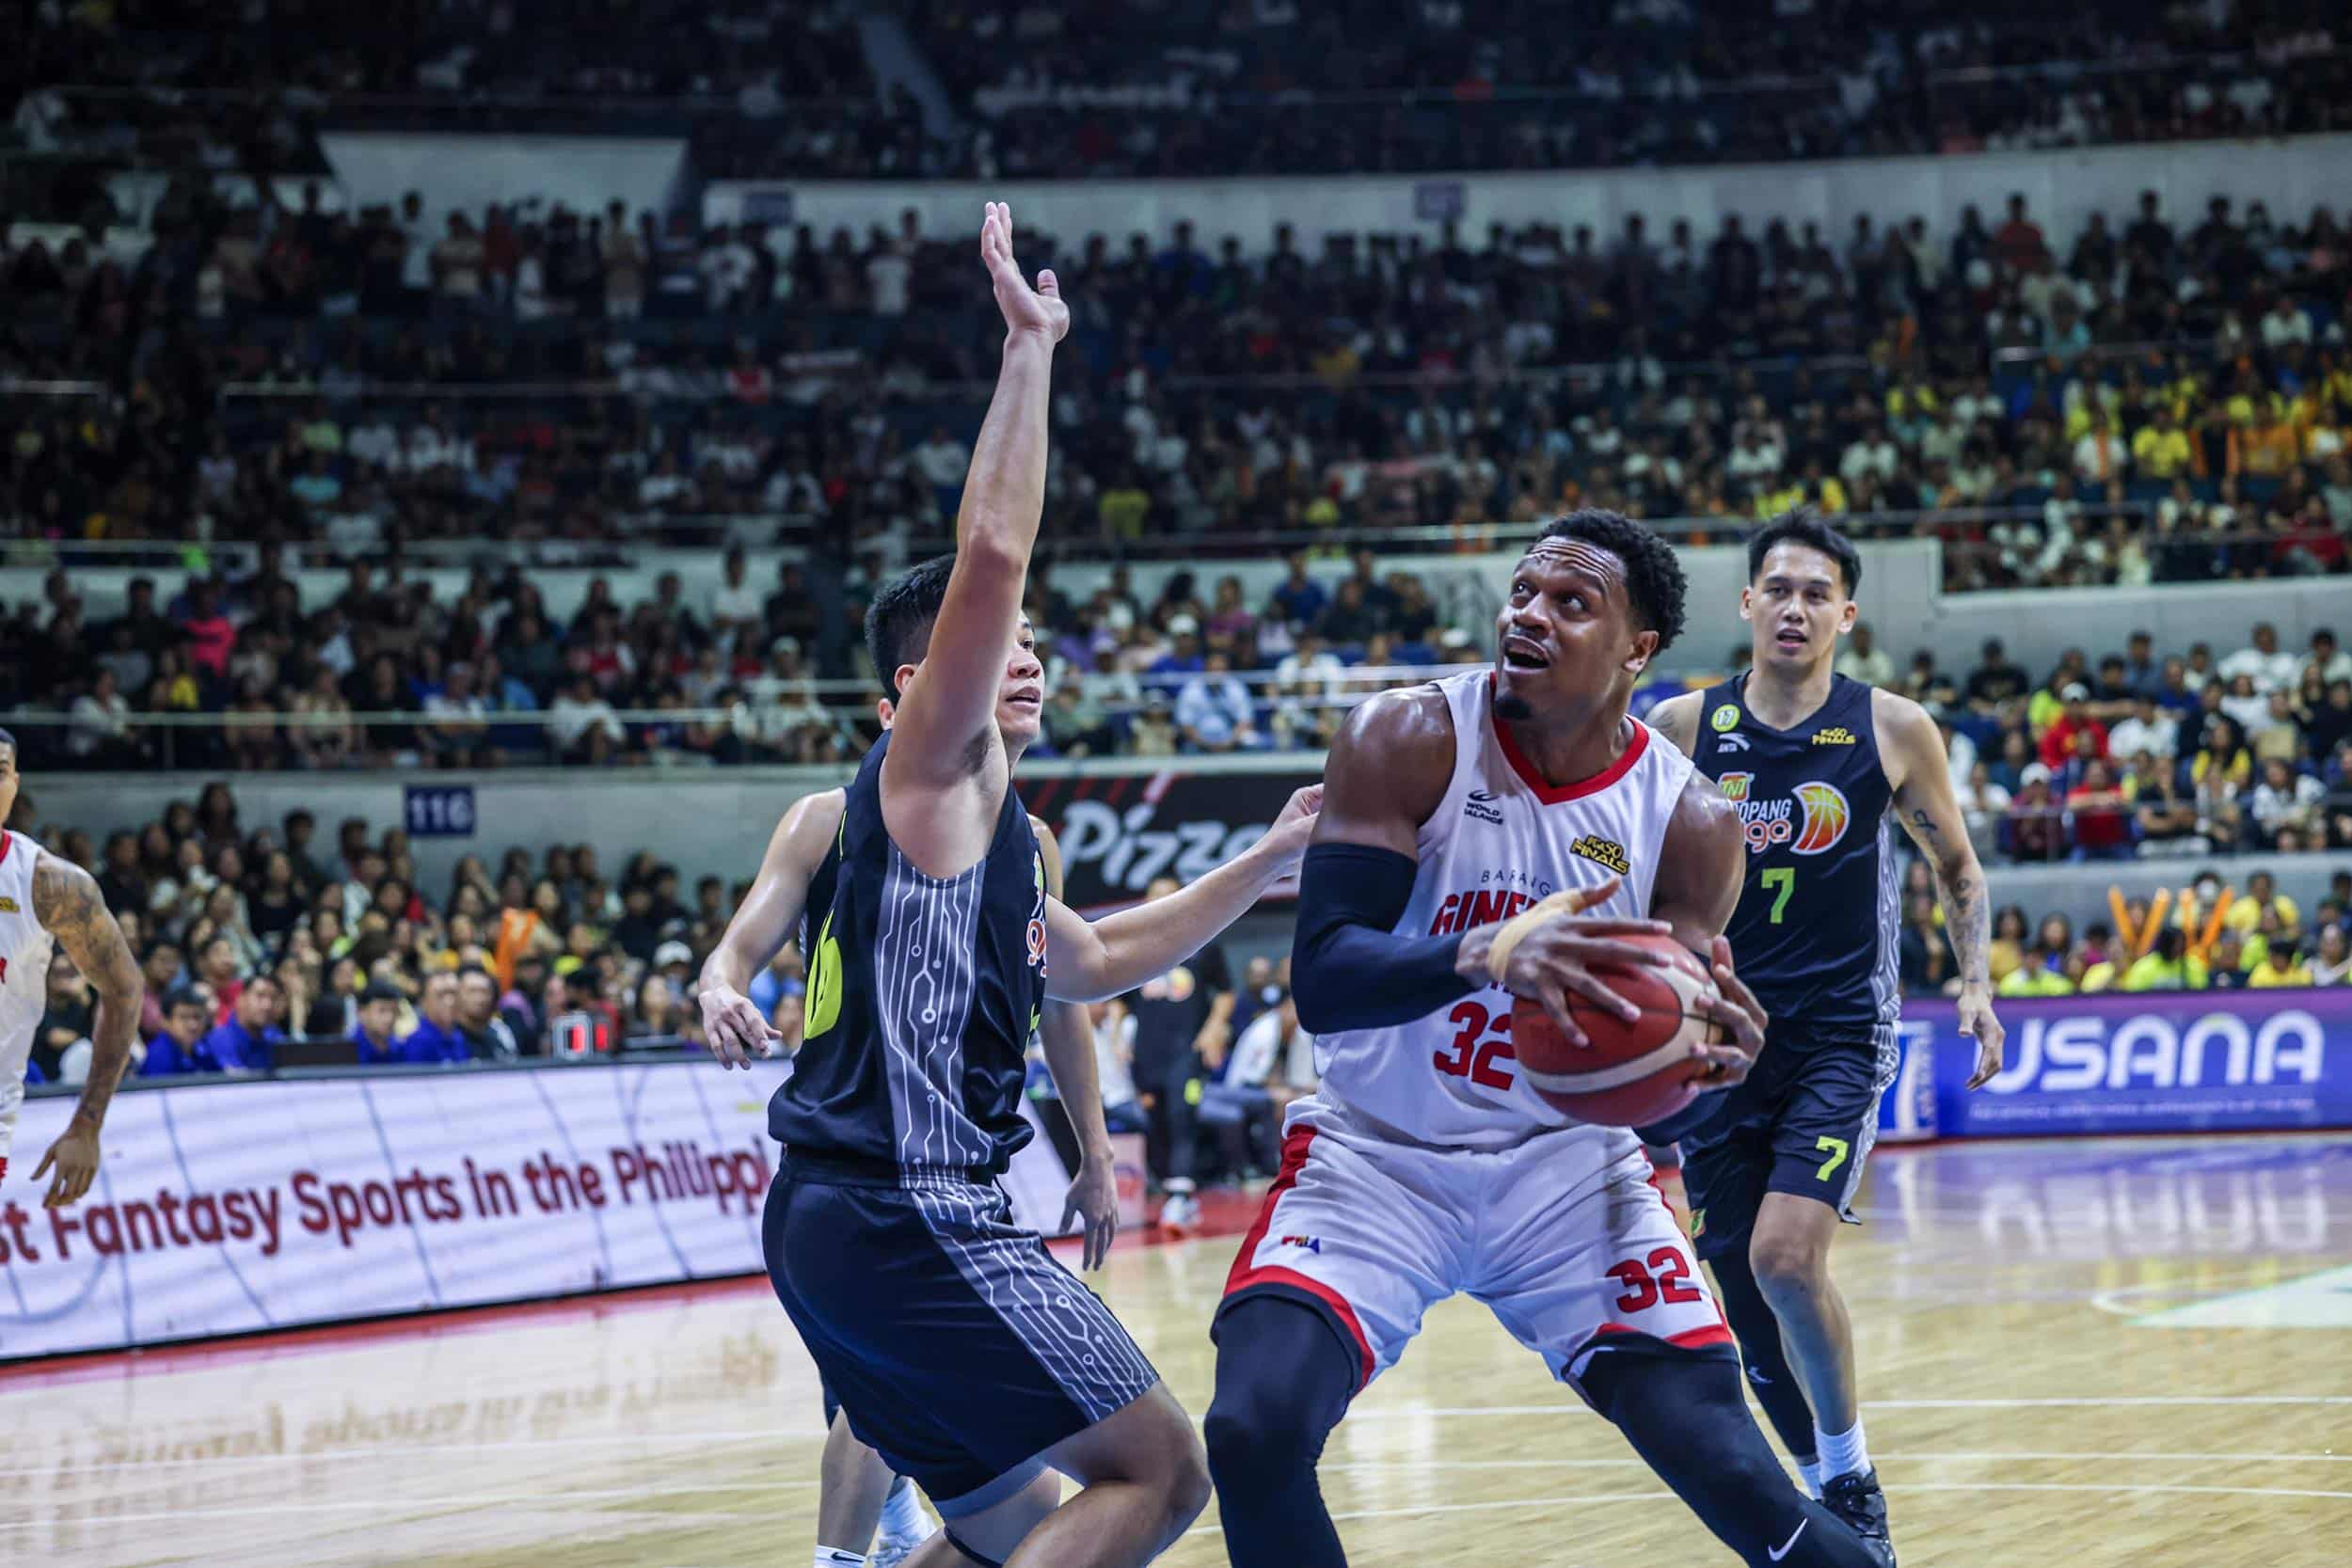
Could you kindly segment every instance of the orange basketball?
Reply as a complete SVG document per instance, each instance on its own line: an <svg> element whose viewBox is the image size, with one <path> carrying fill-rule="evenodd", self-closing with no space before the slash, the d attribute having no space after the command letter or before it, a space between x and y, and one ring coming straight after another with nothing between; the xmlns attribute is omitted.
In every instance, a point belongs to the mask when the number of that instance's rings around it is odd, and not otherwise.
<svg viewBox="0 0 2352 1568"><path fill-rule="evenodd" d="M1583 1047L1568 1043L1538 1003L1522 997L1514 1006L1511 1033L1521 1071L1543 1100L1583 1122L1625 1127L1646 1126L1682 1110L1700 1091L1694 1081L1708 1067L1691 1055L1693 1044L1721 1042L1727 1037L1722 1027L1699 1010L1699 1003L1720 995L1705 960L1670 936L1637 936L1620 939L1667 956L1661 966L1605 966L1593 972L1605 985L1642 1010L1629 1022L1574 991L1566 996L1567 1012L1592 1043Z"/></svg>

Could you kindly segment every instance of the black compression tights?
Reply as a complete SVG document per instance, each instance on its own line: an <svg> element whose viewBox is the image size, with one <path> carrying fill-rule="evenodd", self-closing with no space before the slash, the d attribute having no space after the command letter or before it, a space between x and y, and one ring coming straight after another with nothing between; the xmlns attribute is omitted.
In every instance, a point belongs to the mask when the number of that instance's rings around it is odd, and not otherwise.
<svg viewBox="0 0 2352 1568"><path fill-rule="evenodd" d="M1712 1532L1753 1568L1873 1568L1874 1558L1846 1525L1794 1488L1741 1399L1740 1368L1728 1358L1655 1353L1627 1347L1594 1355L1582 1381L1597 1409L1615 1424L1637 1452Z"/></svg>
<svg viewBox="0 0 2352 1568"><path fill-rule="evenodd" d="M1279 1296L1263 1295L1245 1300L1219 1317L1215 1393L1204 1424L1204 1433L1228 1554L1233 1568L1344 1568L1344 1553L1319 1490L1315 1470L1326 1439L1354 1395L1359 1366L1355 1353L1313 1309Z"/></svg>

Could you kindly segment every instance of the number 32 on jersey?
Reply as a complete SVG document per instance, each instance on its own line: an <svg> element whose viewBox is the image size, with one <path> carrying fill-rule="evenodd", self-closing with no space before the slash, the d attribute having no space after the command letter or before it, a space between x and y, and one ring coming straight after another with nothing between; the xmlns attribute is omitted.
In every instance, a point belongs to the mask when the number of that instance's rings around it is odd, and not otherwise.
<svg viewBox="0 0 2352 1568"><path fill-rule="evenodd" d="M1448 1045L1433 1053L1433 1065L1444 1075L1468 1078L1475 1085L1508 1093L1515 1085L1515 1072L1506 1065L1517 1060L1510 1038L1511 1016L1507 1009L1498 1014L1474 1002L1462 1002L1448 1014L1448 1022L1457 1026L1457 1033Z"/></svg>

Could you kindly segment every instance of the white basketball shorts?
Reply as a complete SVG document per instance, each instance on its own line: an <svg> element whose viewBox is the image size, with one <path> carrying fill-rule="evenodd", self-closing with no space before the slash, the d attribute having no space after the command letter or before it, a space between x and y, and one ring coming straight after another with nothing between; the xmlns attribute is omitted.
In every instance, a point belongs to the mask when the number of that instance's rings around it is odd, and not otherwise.
<svg viewBox="0 0 2352 1568"><path fill-rule="evenodd" d="M1399 1359L1429 1307L1459 1291L1488 1305L1508 1333L1541 1357L1555 1377L1578 1389L1589 1357L1614 1339L1639 1340L1730 1355L1734 1340L1638 1140L1624 1130L1575 1127L1541 1132L1511 1149L1490 1152L1424 1148L1376 1136L1346 1111L1318 1099L1295 1105L1287 1125L1281 1167L1231 1271L1218 1314L1257 1294L1279 1294L1317 1311L1359 1355L1359 1390Z"/></svg>

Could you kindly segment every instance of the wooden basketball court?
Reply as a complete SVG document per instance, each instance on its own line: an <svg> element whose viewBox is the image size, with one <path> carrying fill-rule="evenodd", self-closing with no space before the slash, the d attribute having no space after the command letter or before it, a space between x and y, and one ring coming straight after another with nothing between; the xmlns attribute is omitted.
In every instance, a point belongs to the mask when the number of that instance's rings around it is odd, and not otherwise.
<svg viewBox="0 0 2352 1568"><path fill-rule="evenodd" d="M2352 1558L2352 1153L2337 1139L1998 1143L1882 1154L1864 1193L1867 1227L1843 1236L1836 1262L1858 1324L1868 1427L1907 1568L2124 1564L2318 1568ZM819 1418L815 1374L762 1281L344 1335L0 1373L0 1560L69 1565L393 1563L427 1568L766 1568L805 1560L812 1536ZM1327 1451L1323 1481L1356 1564L1541 1564L1555 1568L1731 1561L1622 1445L1470 1302L1441 1307L1406 1360L1361 1399ZM1196 1417L1211 1386L1206 1322L1236 1242L1226 1236L1120 1252L1105 1293ZM1194 1568L1225 1562L1213 1513L1164 1562Z"/></svg>

